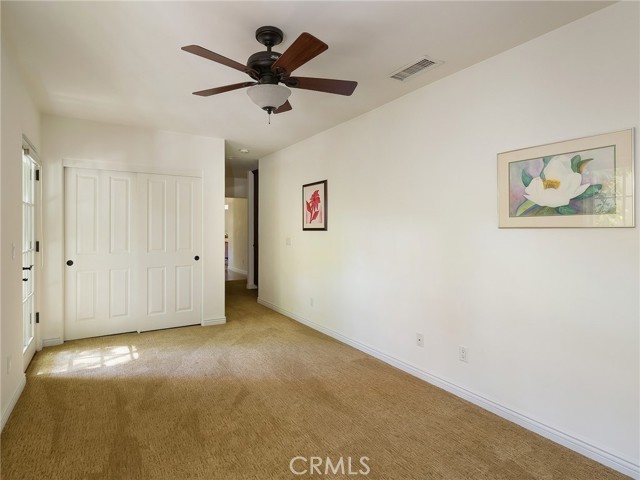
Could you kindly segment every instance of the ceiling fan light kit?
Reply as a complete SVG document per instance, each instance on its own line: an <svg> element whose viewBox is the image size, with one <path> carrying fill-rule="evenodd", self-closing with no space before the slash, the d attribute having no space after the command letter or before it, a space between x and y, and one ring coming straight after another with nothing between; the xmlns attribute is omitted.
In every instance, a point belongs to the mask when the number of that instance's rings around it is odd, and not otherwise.
<svg viewBox="0 0 640 480"><path fill-rule="evenodd" d="M258 84L248 88L247 93L254 103L270 114L286 102L291 93L290 89L282 85L268 84Z"/></svg>
<svg viewBox="0 0 640 480"><path fill-rule="evenodd" d="M247 93L254 103L271 115L271 113L278 114L292 109L288 99L291 94L290 88L303 89L348 96L352 94L358 83L354 81L290 76L293 71L329 48L327 45L309 33L303 32L283 54L272 51L272 47L281 43L284 37L283 32L275 26L264 26L257 29L255 36L258 41L267 47L266 51L258 52L251 55L245 65L230 59L197 45L182 46L183 50L240 71L250 76L254 81L234 84L193 92L199 96L209 96L248 87Z"/></svg>

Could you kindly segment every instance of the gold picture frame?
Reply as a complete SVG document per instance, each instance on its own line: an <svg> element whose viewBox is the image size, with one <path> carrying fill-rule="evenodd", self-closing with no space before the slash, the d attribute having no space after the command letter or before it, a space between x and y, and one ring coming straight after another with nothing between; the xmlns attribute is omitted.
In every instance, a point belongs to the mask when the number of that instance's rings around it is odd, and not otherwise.
<svg viewBox="0 0 640 480"><path fill-rule="evenodd" d="M498 203L500 228L552 228L575 227L634 227L634 153L633 149L634 129L620 131L510 151L498 154Z"/></svg>

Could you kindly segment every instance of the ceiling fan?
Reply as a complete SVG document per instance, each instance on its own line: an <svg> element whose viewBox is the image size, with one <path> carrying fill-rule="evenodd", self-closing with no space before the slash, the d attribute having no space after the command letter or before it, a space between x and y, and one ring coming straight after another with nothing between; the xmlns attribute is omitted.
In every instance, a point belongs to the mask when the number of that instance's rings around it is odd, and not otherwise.
<svg viewBox="0 0 640 480"><path fill-rule="evenodd" d="M328 45L307 32L301 34L282 55L271 48L281 43L284 35L280 29L272 26L264 26L256 30L256 40L267 47L266 51L257 52L250 56L245 65L213 52L197 45L183 46L182 50L205 58L248 74L254 80L193 92L194 95L209 96L248 87L247 93L253 101L270 115L290 111L292 107L288 100L291 93L290 88L296 88L349 96L353 93L357 85L355 81L305 77L292 77L291 75L296 69L328 49Z"/></svg>

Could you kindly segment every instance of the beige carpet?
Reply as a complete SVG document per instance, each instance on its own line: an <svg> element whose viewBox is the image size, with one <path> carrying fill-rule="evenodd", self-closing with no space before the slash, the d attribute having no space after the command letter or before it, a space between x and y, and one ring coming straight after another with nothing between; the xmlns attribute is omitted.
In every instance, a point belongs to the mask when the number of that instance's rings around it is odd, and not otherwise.
<svg viewBox="0 0 640 480"><path fill-rule="evenodd" d="M257 304L254 295L240 282L228 282L227 325L195 327L67 342L37 354L28 371L27 385L1 436L2 480L91 479L280 479L303 478L438 479L612 479L625 477L615 472ZM338 474L294 476L289 467L292 457L329 457ZM365 472L359 459L368 457L369 475L357 475L341 474L339 459L352 457L352 472ZM309 465L298 458L293 467L300 472Z"/></svg>

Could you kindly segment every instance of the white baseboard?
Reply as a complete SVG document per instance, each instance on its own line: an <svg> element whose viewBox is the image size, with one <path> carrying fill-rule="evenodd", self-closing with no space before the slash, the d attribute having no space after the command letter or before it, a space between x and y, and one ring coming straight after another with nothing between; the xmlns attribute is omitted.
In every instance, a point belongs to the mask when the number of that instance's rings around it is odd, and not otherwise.
<svg viewBox="0 0 640 480"><path fill-rule="evenodd" d="M640 479L640 465L634 463L613 453L604 450L585 441L529 417L499 403L418 368L410 364L384 353L369 346L277 306L258 297L258 303L340 341L427 382L445 390L474 404L572 450L635 479Z"/></svg>
<svg viewBox="0 0 640 480"><path fill-rule="evenodd" d="M248 283L247 285L247 289L256 289L258 288L257 285L256 285L252 283Z"/></svg>
<svg viewBox="0 0 640 480"><path fill-rule="evenodd" d="M209 319L204 319L201 324L203 326L219 325L227 323L226 322L226 316L224 317Z"/></svg>
<svg viewBox="0 0 640 480"><path fill-rule="evenodd" d="M23 374L17 387L12 396L6 409L2 414L0 428L0 432L2 431L10 416L23 390L26 385L26 375Z"/></svg>
<svg viewBox="0 0 640 480"><path fill-rule="evenodd" d="M47 339L43 339L42 344L43 347L48 347L60 345L64 342L63 341L60 337L54 337Z"/></svg>
<svg viewBox="0 0 640 480"><path fill-rule="evenodd" d="M234 267L228 266L227 269L232 272L244 275L248 275L248 273L246 270L242 270Z"/></svg>

